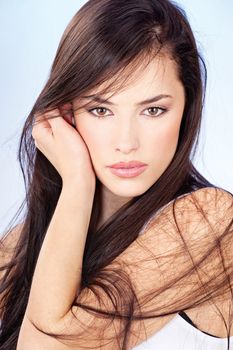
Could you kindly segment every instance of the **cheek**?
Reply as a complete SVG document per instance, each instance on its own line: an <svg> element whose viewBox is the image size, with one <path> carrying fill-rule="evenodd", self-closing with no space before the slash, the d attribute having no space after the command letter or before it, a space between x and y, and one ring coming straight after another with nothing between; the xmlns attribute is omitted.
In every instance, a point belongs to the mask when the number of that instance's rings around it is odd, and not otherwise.
<svg viewBox="0 0 233 350"><path fill-rule="evenodd" d="M180 126L180 123L173 123L175 124L170 124L164 125L156 130L153 137L154 143L153 147L159 155L163 157L166 156L173 155L176 149L177 144L178 142Z"/></svg>
<svg viewBox="0 0 233 350"><path fill-rule="evenodd" d="M104 144L104 140L106 140L106 136L102 135L101 133L97 132L95 128L93 128L93 125L87 125L84 123L76 123L76 126L77 130L82 137L89 151L92 158L96 158L92 156L97 155L97 151L98 152L102 153L105 148L106 150L106 145Z"/></svg>

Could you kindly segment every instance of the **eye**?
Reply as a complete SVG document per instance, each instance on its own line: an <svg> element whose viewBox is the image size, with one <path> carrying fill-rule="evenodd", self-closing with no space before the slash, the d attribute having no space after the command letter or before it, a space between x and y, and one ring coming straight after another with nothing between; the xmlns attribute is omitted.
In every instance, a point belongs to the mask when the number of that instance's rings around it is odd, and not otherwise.
<svg viewBox="0 0 233 350"><path fill-rule="evenodd" d="M107 108L100 106L86 110L90 113L99 118L104 118L107 116L112 115L114 114L106 114L106 111L110 111ZM161 115L167 111L167 109L159 107L153 106L148 108L145 110L150 112L149 116L147 113L147 116L153 117L157 117ZM98 113L97 114L95 113L94 112L94 111ZM159 112L161 113L158 113Z"/></svg>
<svg viewBox="0 0 233 350"><path fill-rule="evenodd" d="M161 115L167 111L167 109L159 107L153 106L146 109L146 111L148 111L153 114L149 114L149 116L154 117L154 116L157 117ZM158 115L158 111L160 111L160 112Z"/></svg>
<svg viewBox="0 0 233 350"><path fill-rule="evenodd" d="M92 108L87 111L92 114L93 114L99 118L103 118L109 115L109 114L107 115L105 114L108 109L107 109L104 107L101 106L99 107ZM97 111L98 114L95 114L94 111Z"/></svg>

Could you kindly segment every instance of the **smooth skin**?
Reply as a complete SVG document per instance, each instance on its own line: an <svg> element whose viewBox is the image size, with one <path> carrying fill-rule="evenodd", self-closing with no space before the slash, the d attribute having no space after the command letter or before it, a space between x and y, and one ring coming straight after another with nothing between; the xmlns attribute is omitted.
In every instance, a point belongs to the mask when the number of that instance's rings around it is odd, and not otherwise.
<svg viewBox="0 0 233 350"><path fill-rule="evenodd" d="M30 320L40 327L47 330L58 330L63 329L64 325L72 319L70 306L78 293L81 280L82 261L88 227L92 208L97 176L102 184L102 192L104 201L100 224L125 202L147 190L161 175L167 167L174 156L177 145L184 104L184 90L181 82L177 79L175 63L166 57L162 60L157 58L144 69L140 67L132 78L132 83L116 96L114 100L115 106L110 109L114 112L114 116L99 119L86 111L75 112L78 101L73 101L76 130L71 125L70 103L66 104L60 109L56 109L44 114L37 114L32 132L37 147L55 167L61 176L63 185L61 194L56 209L49 226L41 249L34 274L27 307L20 333L17 350L26 349L35 344L35 340L32 336ZM148 164L147 170L138 177L129 179L120 179L111 174L106 166L117 161L139 160ZM171 96L150 104L138 105L140 101L164 94ZM171 316L157 324L158 329L171 318ZM54 118L46 120L47 115Z"/></svg>
<svg viewBox="0 0 233 350"><path fill-rule="evenodd" d="M90 220L97 176L102 184L103 208L99 226L122 205L133 197L142 194L154 184L169 165L176 151L185 100L183 86L177 77L175 63L165 56L164 59L155 59L140 75L136 71L131 84L112 99L116 106L107 107L109 116L100 120L87 111L76 111L78 100L73 101L76 130L71 125L70 104L64 105L62 110L56 109L49 114L59 117L45 121L46 115L37 115L32 134L38 147L61 174L63 185L61 194L41 248L33 279L27 307L21 328L16 350L42 350L63 350L72 348L40 333L32 326L30 320L47 331L60 332L67 326L66 332L77 333L83 328L73 323L72 310L86 326L93 321L97 331L83 333L84 342L77 342L75 349L81 349L87 346L104 349L117 348L117 343L111 343L101 348L100 330L105 329L107 337L114 337L115 331L120 328L116 320L111 327L107 327L108 321L100 320L77 307L70 306L77 295L82 303L80 289L83 254ZM183 243L168 234L175 230L171 220L167 220L163 230L156 230L156 224L138 239L148 250L142 250L140 244L133 244L117 259L127 269L132 268L129 275L133 276L137 294L141 296L144 289L150 291L154 290L153 281L156 281L157 286L164 283L168 271L175 277L183 272L176 268L186 269L182 254L177 254L177 259L182 258L182 263L178 261L169 261L164 265L164 271L156 270L154 264L148 265L147 253L150 249L154 255L163 254L169 249L183 253ZM136 178L128 179L117 178L105 167L119 161L133 160L141 160L149 165L147 170ZM130 340L131 346L141 343L148 336L154 334L176 315L144 321L146 333L142 334L139 322L133 325ZM141 106L135 106L141 101L161 94L171 95L172 97ZM95 306L99 306L92 294L84 296L85 303ZM207 191L198 191L203 204L207 203ZM185 223L185 234L188 242L191 228ZM181 291L171 289L170 294L171 300ZM212 239L207 226L202 229L207 232L205 239ZM156 107L156 117L149 112L149 107ZM141 256L140 270L135 262ZM160 108L167 109L163 114L158 113ZM185 209L192 203L186 199ZM206 247L206 242L200 242L200 247ZM187 208L187 222L190 222L189 212ZM217 213L212 220L216 220Z"/></svg>
<svg viewBox="0 0 233 350"><path fill-rule="evenodd" d="M103 108L90 112L86 109L75 111L82 101L79 97L73 103L76 127L88 147L95 172L102 185L101 192L103 200L102 216L98 225L100 226L120 207L132 198L145 192L159 179L170 163L175 153L178 141L179 133L185 102L185 95L183 86L177 76L177 70L175 62L171 60L169 56L163 55L152 60L146 69L143 64L138 67L127 86L110 100L114 105L93 102L89 109L96 107ZM120 161L129 161L136 160L149 164L147 168L143 173L136 177L128 179L118 177L110 172L107 166ZM142 101L162 94L172 96L163 98L156 102L148 103L144 105L137 105ZM98 91L91 91L88 95L94 94L98 95Z"/></svg>

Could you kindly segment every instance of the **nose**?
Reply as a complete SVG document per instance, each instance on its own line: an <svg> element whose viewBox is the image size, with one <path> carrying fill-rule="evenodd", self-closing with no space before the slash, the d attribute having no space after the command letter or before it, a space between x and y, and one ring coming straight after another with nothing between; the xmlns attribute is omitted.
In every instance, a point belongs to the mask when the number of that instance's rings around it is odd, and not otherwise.
<svg viewBox="0 0 233 350"><path fill-rule="evenodd" d="M138 131L137 130L136 124L132 119L127 121L125 117L119 124L115 131L115 136L116 148L115 146L116 151L126 154L130 153L138 149L139 145Z"/></svg>

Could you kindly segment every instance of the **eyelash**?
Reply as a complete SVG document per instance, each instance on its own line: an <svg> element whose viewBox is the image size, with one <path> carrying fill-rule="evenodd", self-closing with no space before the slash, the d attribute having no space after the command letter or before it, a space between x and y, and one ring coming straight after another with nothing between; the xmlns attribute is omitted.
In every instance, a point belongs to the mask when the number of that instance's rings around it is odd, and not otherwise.
<svg viewBox="0 0 233 350"><path fill-rule="evenodd" d="M152 116L146 115L149 117L153 118L157 118L164 114L164 113L168 111L168 109L155 106L152 106L147 108L144 110L149 110L151 108L156 108L157 110L161 110L161 113L157 116L156 116L150 115ZM108 110L108 109L102 106L98 106L98 107L91 108L87 110L90 113L99 119L103 119L107 117L105 116L99 116L93 113L93 111L99 109L103 109Z"/></svg>

